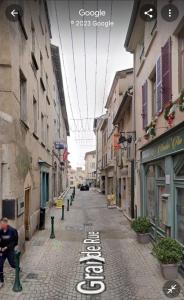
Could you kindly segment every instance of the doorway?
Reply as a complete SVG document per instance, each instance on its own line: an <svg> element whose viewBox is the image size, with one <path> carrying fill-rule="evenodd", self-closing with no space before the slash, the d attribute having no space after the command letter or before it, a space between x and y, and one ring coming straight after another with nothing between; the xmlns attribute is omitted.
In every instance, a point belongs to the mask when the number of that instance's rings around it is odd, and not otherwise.
<svg viewBox="0 0 184 300"><path fill-rule="evenodd" d="M30 238L30 211L29 213L30 207L30 189L26 189L25 192L25 206L24 219L25 235L25 240L29 240Z"/></svg>

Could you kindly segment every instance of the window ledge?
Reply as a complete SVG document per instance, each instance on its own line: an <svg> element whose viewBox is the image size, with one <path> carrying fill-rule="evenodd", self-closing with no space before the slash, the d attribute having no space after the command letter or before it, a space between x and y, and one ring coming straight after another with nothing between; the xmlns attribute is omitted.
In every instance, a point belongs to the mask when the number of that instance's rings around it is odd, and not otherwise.
<svg viewBox="0 0 184 300"><path fill-rule="evenodd" d="M39 70L38 64L35 56L35 53L33 51L31 52L32 62L33 62L36 69L37 70Z"/></svg>
<svg viewBox="0 0 184 300"><path fill-rule="evenodd" d="M20 118L21 124L26 128L24 129L29 130L29 126L26 121L25 121L21 119Z"/></svg>
<svg viewBox="0 0 184 300"><path fill-rule="evenodd" d="M46 147L44 143L42 141L41 144L44 148Z"/></svg>
<svg viewBox="0 0 184 300"><path fill-rule="evenodd" d="M40 81L43 91L46 91L45 85L43 80L41 76L40 79Z"/></svg>
<svg viewBox="0 0 184 300"><path fill-rule="evenodd" d="M33 132L33 136L36 137L34 138L38 140L39 138L37 134L38 133Z"/></svg>

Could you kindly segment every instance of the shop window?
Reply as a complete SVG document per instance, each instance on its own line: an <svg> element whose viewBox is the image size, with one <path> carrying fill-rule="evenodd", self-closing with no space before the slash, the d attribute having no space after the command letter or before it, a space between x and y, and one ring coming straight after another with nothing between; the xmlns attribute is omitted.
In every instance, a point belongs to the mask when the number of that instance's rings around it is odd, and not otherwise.
<svg viewBox="0 0 184 300"><path fill-rule="evenodd" d="M160 161L157 166L157 177L160 178L164 178L165 176L165 162L164 161Z"/></svg>
<svg viewBox="0 0 184 300"><path fill-rule="evenodd" d="M184 243L184 188L177 188L177 239L182 243Z"/></svg>
<svg viewBox="0 0 184 300"><path fill-rule="evenodd" d="M156 215L155 216L156 209L156 205L155 188L155 166L149 166L147 174L147 208L147 216L151 219L153 223L155 223L155 219Z"/></svg>
<svg viewBox="0 0 184 300"><path fill-rule="evenodd" d="M165 190L165 186L161 185L162 186L158 186L158 196L159 206L158 204L159 212L159 225L158 223L159 227L160 227L165 230L165 226L167 223L167 200L162 197L162 195L166 192Z"/></svg>
<svg viewBox="0 0 184 300"><path fill-rule="evenodd" d="M180 178L178 179L183 179L184 177L184 153L183 155L179 154L181 155L177 155L174 159L174 166L175 178L176 180L178 176Z"/></svg>

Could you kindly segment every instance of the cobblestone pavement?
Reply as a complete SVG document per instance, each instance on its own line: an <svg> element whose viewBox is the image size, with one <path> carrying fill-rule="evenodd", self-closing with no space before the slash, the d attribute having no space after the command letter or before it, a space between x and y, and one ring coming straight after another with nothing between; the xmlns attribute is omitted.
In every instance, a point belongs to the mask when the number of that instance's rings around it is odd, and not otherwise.
<svg viewBox="0 0 184 300"><path fill-rule="evenodd" d="M165 282L160 273L159 265L156 259L151 254L152 243L145 245L141 245L136 242L135 235L130 228L129 222L118 209L107 209L105 198L96 191L83 192L78 192L69 212L65 212L65 220L61 222L61 210L54 208L50 210L47 220L46 230L37 232L32 239L26 245L26 251L21 260L22 269L21 278L23 289L22 293L16 293L12 292L12 287L14 279L14 271L7 265L5 269L5 286L0 292L0 300L57 300L61 299L66 300L135 300L156 300L169 299L162 293L162 288ZM82 295L76 291L76 284L83 279L84 265L79 263L79 259L83 256L80 252L84 250L83 240L86 238L88 231L100 231L102 251L102 255L106 260L104 268L106 291L100 295L96 296ZM50 231L50 216L55 214L56 226L55 234L57 239L49 239ZM180 277L178 280L183 289L183 285L184 280ZM177 299L184 299L183 290Z"/></svg>

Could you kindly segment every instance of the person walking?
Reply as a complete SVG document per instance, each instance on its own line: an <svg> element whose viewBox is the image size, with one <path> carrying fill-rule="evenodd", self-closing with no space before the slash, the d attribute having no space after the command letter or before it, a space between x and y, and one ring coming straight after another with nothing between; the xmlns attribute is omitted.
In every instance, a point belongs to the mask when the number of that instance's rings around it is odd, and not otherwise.
<svg viewBox="0 0 184 300"><path fill-rule="evenodd" d="M15 268L15 248L18 244L18 233L16 229L10 226L7 218L2 218L0 221L0 288L2 288L4 284L4 272L3 272L5 260L7 259L9 263L12 268Z"/></svg>

